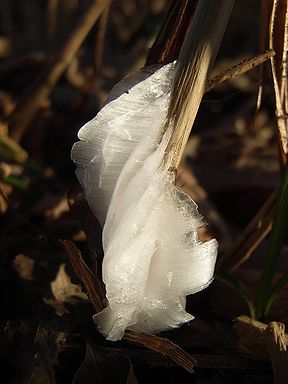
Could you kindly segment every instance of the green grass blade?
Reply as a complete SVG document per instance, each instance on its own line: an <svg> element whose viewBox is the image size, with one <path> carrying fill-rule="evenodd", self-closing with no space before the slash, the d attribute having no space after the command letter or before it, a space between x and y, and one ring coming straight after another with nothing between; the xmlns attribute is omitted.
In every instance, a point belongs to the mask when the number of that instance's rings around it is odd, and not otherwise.
<svg viewBox="0 0 288 384"><path fill-rule="evenodd" d="M15 187L22 190L27 190L28 186L27 182L13 176L6 176L1 179L1 181L2 181Z"/></svg>
<svg viewBox="0 0 288 384"><path fill-rule="evenodd" d="M273 275L275 271L277 262L284 240L287 235L288 223L288 166L286 166L282 183L278 194L270 239L267 253L265 258L264 265L256 307L256 312L257 318L262 318L267 313L265 309L267 306L267 302L270 294Z"/></svg>

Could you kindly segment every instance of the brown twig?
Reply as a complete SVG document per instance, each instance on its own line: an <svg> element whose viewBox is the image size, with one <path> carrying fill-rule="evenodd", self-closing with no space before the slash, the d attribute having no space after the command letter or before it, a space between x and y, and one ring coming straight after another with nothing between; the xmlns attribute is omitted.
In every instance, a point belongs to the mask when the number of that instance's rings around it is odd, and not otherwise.
<svg viewBox="0 0 288 384"><path fill-rule="evenodd" d="M135 333L130 331L126 331L124 336L124 340L131 341L134 343L142 345L148 348L168 357L178 365L182 367L188 371L188 372L193 373L193 368L197 363L196 359L192 356L186 352L180 347L172 342L171 340L162 338L151 334L139 333Z"/></svg>
<svg viewBox="0 0 288 384"><path fill-rule="evenodd" d="M84 291L87 295L92 305L96 312L100 312L104 307L105 300L105 296L102 289L103 284L98 278L90 269L85 262L79 250L72 241L66 240L60 240L60 244L63 246L67 256L77 276L80 280L82 287Z"/></svg>
<svg viewBox="0 0 288 384"><path fill-rule="evenodd" d="M240 63L230 68L223 73L216 76L212 79L208 81L204 92L208 92L215 88L218 85L227 80L232 79L245 73L249 71L255 67L260 65L275 55L274 49L270 49L265 52L258 55L254 57L247 59Z"/></svg>
<svg viewBox="0 0 288 384"><path fill-rule="evenodd" d="M51 91L65 70L89 32L105 8L110 4L111 0L94 0L82 18L79 24L73 32L60 52L54 61L37 81L23 96L10 116L9 123L10 134L13 139L17 141L20 141L35 116L47 99Z"/></svg>

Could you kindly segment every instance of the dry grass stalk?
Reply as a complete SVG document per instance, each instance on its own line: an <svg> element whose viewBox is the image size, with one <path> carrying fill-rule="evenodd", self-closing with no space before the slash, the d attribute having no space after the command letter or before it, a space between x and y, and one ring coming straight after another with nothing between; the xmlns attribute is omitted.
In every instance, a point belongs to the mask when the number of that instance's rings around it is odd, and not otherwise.
<svg viewBox="0 0 288 384"><path fill-rule="evenodd" d="M184 44L177 62L177 67L167 117L167 126L172 123L175 128L167 149L167 154L173 153L173 159L172 168L177 169L183 153L203 95L210 69L214 63L224 32L234 4L234 0L224 0L218 1L208 0L199 2Z"/></svg>
<svg viewBox="0 0 288 384"><path fill-rule="evenodd" d="M27 92L19 102L9 118L9 124L10 134L13 139L17 141L20 141L35 116L47 99L51 91L61 76L64 72L77 51L93 26L105 8L110 4L111 0L94 0L82 18L78 26L72 33L70 37L52 64L47 69L41 77Z"/></svg>
<svg viewBox="0 0 288 384"><path fill-rule="evenodd" d="M274 0L261 0L261 16L260 39L259 43L260 49L260 51L265 51L268 47L268 26L271 13L272 5L272 1ZM256 109L256 113L259 111L262 103L263 89L264 70L264 66L261 65L259 69L259 78L260 84L258 90Z"/></svg>
<svg viewBox="0 0 288 384"><path fill-rule="evenodd" d="M269 35L269 47L275 50L276 56L271 58L271 64L274 87L276 106L276 113L279 141L280 159L283 167L286 161L288 148L288 93L287 74L288 66L287 61L288 39L288 7L287 0L274 0L270 22Z"/></svg>
<svg viewBox="0 0 288 384"><path fill-rule="evenodd" d="M92 305L96 312L100 312L104 307L105 299L105 295L102 288L103 284L91 270L86 264L79 250L72 241L66 240L59 241L63 247L70 262L76 274L80 280L82 287L84 291L87 295Z"/></svg>

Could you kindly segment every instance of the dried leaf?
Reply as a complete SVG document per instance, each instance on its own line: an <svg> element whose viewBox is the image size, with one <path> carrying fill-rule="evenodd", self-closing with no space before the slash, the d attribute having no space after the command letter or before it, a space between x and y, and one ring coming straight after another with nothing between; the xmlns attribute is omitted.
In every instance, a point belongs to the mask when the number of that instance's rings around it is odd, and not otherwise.
<svg viewBox="0 0 288 384"><path fill-rule="evenodd" d="M81 288L77 285L72 283L70 278L67 274L65 270L65 265L64 263L59 266L59 267L55 280L51 282L51 290L56 300L63 303L69 301L69 299L73 298L78 298L82 299L87 300L87 296L82 292Z"/></svg>

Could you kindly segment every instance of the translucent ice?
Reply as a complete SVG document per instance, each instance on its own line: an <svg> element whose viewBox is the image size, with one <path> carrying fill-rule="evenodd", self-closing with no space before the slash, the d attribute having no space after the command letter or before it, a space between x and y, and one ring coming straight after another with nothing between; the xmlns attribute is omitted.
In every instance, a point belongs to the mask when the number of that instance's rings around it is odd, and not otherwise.
<svg viewBox="0 0 288 384"><path fill-rule="evenodd" d="M172 157L164 153L174 127L163 129L167 111L175 67L173 62L159 69L147 68L128 77L114 87L106 104L93 120L84 125L79 132L80 141L74 144L72 151L72 158L78 166L76 173L80 182L84 189L87 201L103 226L104 259L103 264L103 279L106 286L108 305L103 311L95 315L94 320L101 332L110 340L120 340L127 328L141 332L157 332L176 327L194 318L185 311L186 296L205 288L212 280L217 251L217 243L215 239L205 242L199 241L197 229L203 225L196 205L191 198L174 185L170 168Z"/></svg>

